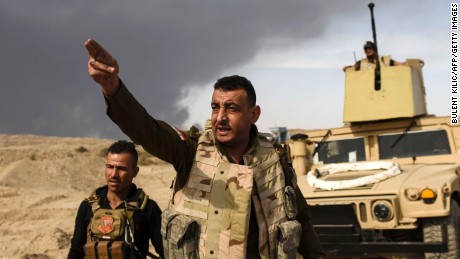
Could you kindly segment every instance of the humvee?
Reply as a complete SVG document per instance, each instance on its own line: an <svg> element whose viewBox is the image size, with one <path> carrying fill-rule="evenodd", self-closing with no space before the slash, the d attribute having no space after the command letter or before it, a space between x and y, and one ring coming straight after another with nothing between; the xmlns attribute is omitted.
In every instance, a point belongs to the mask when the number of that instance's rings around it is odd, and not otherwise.
<svg viewBox="0 0 460 259"><path fill-rule="evenodd" d="M345 74L344 127L315 130L287 130L291 138L287 143L292 164L297 174L298 184L311 208L312 222L326 253L332 256L354 256L363 257L380 256L392 258L400 254L412 254L417 258L460 258L459 246L460 236L459 222L460 218L460 127L450 122L450 117L439 117L427 114L423 78L420 60L411 59L403 66L381 66L381 87L375 88L375 69L355 71L351 67Z"/></svg>

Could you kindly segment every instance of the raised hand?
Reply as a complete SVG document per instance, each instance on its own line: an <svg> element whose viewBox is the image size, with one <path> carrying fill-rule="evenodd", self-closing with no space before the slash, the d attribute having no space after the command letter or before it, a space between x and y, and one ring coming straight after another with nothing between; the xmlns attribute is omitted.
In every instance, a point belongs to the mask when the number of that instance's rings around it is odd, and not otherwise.
<svg viewBox="0 0 460 259"><path fill-rule="evenodd" d="M94 81L101 85L103 93L108 96L113 95L117 92L120 84L120 80L118 75L119 71L119 67L117 62L115 58L108 53L102 46L92 39L88 39L85 43L85 46L89 54L90 58L88 62L88 71L90 75Z"/></svg>

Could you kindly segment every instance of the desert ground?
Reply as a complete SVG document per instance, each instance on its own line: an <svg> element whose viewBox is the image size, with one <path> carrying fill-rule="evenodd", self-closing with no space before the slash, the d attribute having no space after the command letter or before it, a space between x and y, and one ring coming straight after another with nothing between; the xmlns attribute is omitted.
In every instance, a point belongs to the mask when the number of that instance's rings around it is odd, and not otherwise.
<svg viewBox="0 0 460 259"><path fill-rule="evenodd" d="M96 188L105 184L104 176L105 156L106 149L115 140L84 138L67 138L26 135L0 135L0 259L9 258L34 259L66 258L70 246L70 242L73 232L76 213L80 202ZM141 173L133 180L137 185L145 190L148 195L157 202L162 209L166 208L170 194L169 189L175 174L172 166L158 159L147 154L141 147L137 147L140 154L139 164Z"/></svg>

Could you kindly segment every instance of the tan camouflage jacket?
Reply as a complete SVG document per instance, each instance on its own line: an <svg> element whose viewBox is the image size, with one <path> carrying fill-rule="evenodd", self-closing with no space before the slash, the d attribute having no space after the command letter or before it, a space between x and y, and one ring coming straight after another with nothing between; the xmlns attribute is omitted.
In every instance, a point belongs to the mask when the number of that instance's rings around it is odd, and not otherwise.
<svg viewBox="0 0 460 259"><path fill-rule="evenodd" d="M376 63L368 62L370 61L366 58L359 60L360 64L360 70L373 69L375 69L376 65ZM394 61L391 60L391 56L381 56L380 59L380 66L390 66Z"/></svg>
<svg viewBox="0 0 460 259"><path fill-rule="evenodd" d="M227 157L218 151L210 132L207 132L199 138L196 156L186 185L175 194L174 201L170 206L173 210L190 216L200 224L199 258L243 258L246 254L246 243L248 235L251 199L254 204L256 216L259 223L259 251L265 258L275 258L278 224L287 220L283 205L283 196L285 184L283 169L280 163L279 158L271 143L263 137L258 139L259 143L254 151L254 155L245 155L243 165L228 162Z"/></svg>
<svg viewBox="0 0 460 259"><path fill-rule="evenodd" d="M138 103L122 82L120 88L116 95L111 97L105 96L107 107L107 114L134 143L142 145L144 149L153 155L173 165L177 173L175 189L176 192L182 189L186 184L189 178L196 154L200 135L197 129L193 127L188 131L181 131L173 127L162 121L157 120L150 116L142 105ZM300 222L302 226L302 232L298 252L305 258L323 258L324 255L321 250L319 240L311 225L309 209L302 194L294 181L295 177L288 172L285 172L285 179L286 185L293 185L296 194L298 214L296 220ZM252 136L252 146L246 155L251 158L251 153L258 144L257 137L258 136L257 129L254 124L251 134ZM284 151L279 154L281 164L285 165L288 161ZM225 153L216 145L219 153L225 157ZM259 249L256 247L247 247L249 249ZM255 233L247 233L250 235Z"/></svg>

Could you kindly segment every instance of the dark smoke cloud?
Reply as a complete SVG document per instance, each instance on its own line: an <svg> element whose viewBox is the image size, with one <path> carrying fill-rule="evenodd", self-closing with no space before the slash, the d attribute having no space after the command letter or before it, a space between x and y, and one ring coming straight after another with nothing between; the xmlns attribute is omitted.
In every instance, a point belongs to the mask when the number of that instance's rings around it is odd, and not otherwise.
<svg viewBox="0 0 460 259"><path fill-rule="evenodd" d="M358 1L276 1L257 0L223 1L127 1L115 0L93 1L86 0L70 1L45 1L23 0L21 1L0 1L0 91L0 133L15 134L32 134L66 136L89 136L117 138L123 135L105 115L103 99L99 88L89 77L86 70L87 54L83 44L88 37L96 39L116 57L121 67L121 77L133 93L153 116L180 126L189 116L187 109L179 107L178 103L187 87L214 81L219 74L226 69L247 63L262 48L282 48L293 47L310 38L318 37L335 17L354 14Z"/></svg>

